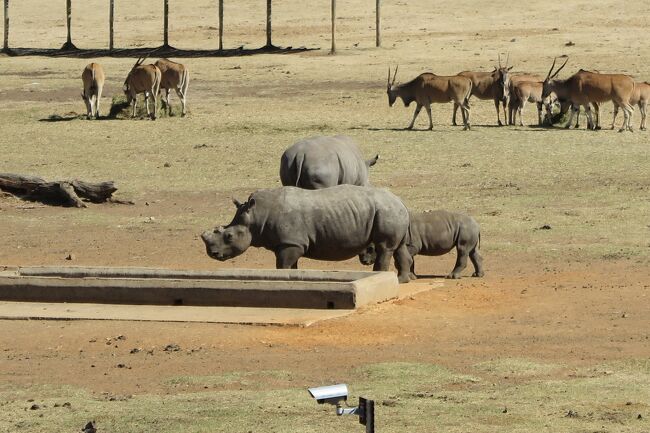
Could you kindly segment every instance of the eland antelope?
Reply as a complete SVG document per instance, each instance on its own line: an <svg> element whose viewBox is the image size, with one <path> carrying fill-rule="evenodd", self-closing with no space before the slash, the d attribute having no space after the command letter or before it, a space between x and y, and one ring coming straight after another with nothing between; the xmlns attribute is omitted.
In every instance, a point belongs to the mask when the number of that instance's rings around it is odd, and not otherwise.
<svg viewBox="0 0 650 433"><path fill-rule="evenodd" d="M165 92L162 100L168 109L171 116L172 112L172 109L169 103L169 96L171 89L175 90L181 102L182 108L182 116L186 116L186 101L189 84L189 70L185 65L171 61L167 59L160 59L154 64L161 71L162 77L160 85L160 89Z"/></svg>
<svg viewBox="0 0 650 433"><path fill-rule="evenodd" d="M641 116L640 130L646 130L646 124L647 106L650 99L650 82L637 82L632 96L630 100L630 105L638 105L640 110ZM615 121L619 110L619 106L615 104L611 129L615 129Z"/></svg>
<svg viewBox="0 0 650 433"><path fill-rule="evenodd" d="M471 95L481 100L493 100L497 114L497 121L499 126L503 126L500 116L499 104L502 103L503 107L504 121L507 124L506 109L506 103L509 93L509 71L513 68L507 66L509 56L504 67L502 67L499 54L498 60L499 62L492 72L481 72L463 71L456 75L467 77L472 81L472 90ZM452 124L456 126L456 116L459 105L454 102Z"/></svg>
<svg viewBox="0 0 650 433"><path fill-rule="evenodd" d="M136 117L137 98L137 94L144 93L146 110L151 119L155 120L157 116L157 97L161 82L161 71L154 64L142 65L146 58L141 58L136 61L124 82L123 90L127 98L127 102L132 104L133 110L132 117ZM153 98L153 116L151 113L149 107L149 97Z"/></svg>
<svg viewBox="0 0 650 433"><path fill-rule="evenodd" d="M81 76L83 84L83 92L81 95L85 103L87 110L87 116L90 120L92 117L99 118L99 106L103 87L105 79L104 71L101 65L97 63L89 63L84 69Z"/></svg>
<svg viewBox="0 0 650 433"><path fill-rule="evenodd" d="M407 83L395 85L396 76L398 67L396 67L391 83L389 66L387 89L389 106L392 107L398 97L402 99L403 103L407 108L414 100L417 105L411 122L407 129L412 129L415 121L423 106L426 110L429 118L429 130L433 129L431 110L431 103L444 103L452 101L461 107L465 131L470 129L469 114L470 107L468 102L472 89L472 82L469 78L461 76L439 76L432 73L423 73Z"/></svg>
<svg viewBox="0 0 650 433"><path fill-rule="evenodd" d="M550 124L551 118L551 108L556 96L552 93L545 98L542 98L542 93L543 83L540 81L517 81L512 87L512 91L510 95L511 106L513 110L510 115L512 124L515 124L517 115L519 115L519 125L523 127L523 112L527 102L535 103L537 105L538 119L538 125L543 126L543 119L542 112L544 107L546 107L547 113L547 118Z"/></svg>
<svg viewBox="0 0 650 433"><path fill-rule="evenodd" d="M561 101L569 101L572 105L571 113L567 127L571 126L574 114L578 111L580 106L584 106L590 128L596 129L597 125L593 120L590 104L611 101L617 106L622 107L624 114L624 123L620 131L632 130L631 121L633 110L630 102L635 86L634 80L629 76L621 74L604 74L581 70L564 80L554 79L568 62L568 57L562 66L554 72L556 58L543 83L542 97L545 98L554 92Z"/></svg>

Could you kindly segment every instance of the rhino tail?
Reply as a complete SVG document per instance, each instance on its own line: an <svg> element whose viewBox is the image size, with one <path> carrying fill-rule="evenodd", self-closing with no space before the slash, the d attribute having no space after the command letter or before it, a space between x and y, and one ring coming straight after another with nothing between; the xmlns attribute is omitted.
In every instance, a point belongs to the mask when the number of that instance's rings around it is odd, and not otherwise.
<svg viewBox="0 0 650 433"><path fill-rule="evenodd" d="M296 171L295 186L298 187L300 186L300 182L302 171L302 167L304 163L304 154L299 154L298 156L297 154L295 161L294 160Z"/></svg>
<svg viewBox="0 0 650 433"><path fill-rule="evenodd" d="M381 155L377 154L372 158L366 161L366 163L367 167L371 167L375 165L379 159Z"/></svg>

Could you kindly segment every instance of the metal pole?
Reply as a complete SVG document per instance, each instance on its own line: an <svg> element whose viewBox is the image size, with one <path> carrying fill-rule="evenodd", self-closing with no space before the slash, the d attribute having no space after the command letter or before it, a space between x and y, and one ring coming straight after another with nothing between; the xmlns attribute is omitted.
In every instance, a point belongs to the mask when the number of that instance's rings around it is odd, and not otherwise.
<svg viewBox="0 0 650 433"><path fill-rule="evenodd" d="M67 40L65 44L60 48L63 50L75 50L78 48L72 43L71 32L71 19L72 13L71 0L66 0L66 11L67 33Z"/></svg>
<svg viewBox="0 0 650 433"><path fill-rule="evenodd" d="M336 50L335 36L336 10L336 0L331 0L331 25L332 29L331 44L331 50L330 54L334 54Z"/></svg>
<svg viewBox="0 0 650 433"><path fill-rule="evenodd" d="M8 40L9 36L9 13L8 15L9 7L9 0L4 0L4 37L3 52L7 53L8 52L9 52Z"/></svg>
<svg viewBox="0 0 650 433"><path fill-rule="evenodd" d="M169 46L168 39L168 13L169 11L168 0L164 0L164 41L163 45L164 47L168 47Z"/></svg>
<svg viewBox="0 0 650 433"><path fill-rule="evenodd" d="M71 35L71 0L67 0L66 2L67 14L67 44L70 45L72 44Z"/></svg>
<svg viewBox="0 0 650 433"><path fill-rule="evenodd" d="M114 0L110 0L109 17L109 51L113 52L114 46Z"/></svg>
<svg viewBox="0 0 650 433"><path fill-rule="evenodd" d="M266 36L267 38L266 47L272 47L272 37L271 39L272 31L271 23L272 7L272 0L267 0L267 9L266 30Z"/></svg>
<svg viewBox="0 0 650 433"><path fill-rule="evenodd" d="M224 3L223 5L223 0L219 0L218 6L219 32L219 51L223 51L223 9Z"/></svg>
<svg viewBox="0 0 650 433"><path fill-rule="evenodd" d="M381 45L381 0L376 0L376 47L380 47Z"/></svg>

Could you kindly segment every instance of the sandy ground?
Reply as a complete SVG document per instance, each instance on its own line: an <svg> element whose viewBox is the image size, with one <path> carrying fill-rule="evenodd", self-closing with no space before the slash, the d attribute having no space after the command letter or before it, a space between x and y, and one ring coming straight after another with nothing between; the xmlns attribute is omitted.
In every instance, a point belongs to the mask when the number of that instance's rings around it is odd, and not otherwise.
<svg viewBox="0 0 650 433"><path fill-rule="evenodd" d="M157 121L37 122L53 114L74 117L83 111L78 77L86 59L0 58L1 136L0 171L27 172L49 177L117 178L121 197L135 200L135 205L96 205L85 211L48 207L0 195L0 265L54 264L141 266L206 269L216 266L203 252L198 232L231 216L230 196L244 197L256 188L277 185L277 161L283 148L302 136L343 131L358 138L368 154L378 149L384 158L373 174L374 183L391 187L416 209L443 206L469 211L483 223L487 277L449 282L445 287L303 329L214 325L105 322L4 321L0 323L0 379L5 383L70 385L98 392L129 393L168 393L160 379L183 375L207 375L225 371L290 369L310 383L348 380L344 369L361 363L397 360L430 362L457 368L504 357L547 360L564 365L592 365L612 360L650 357L648 234L648 135L581 131L549 133L535 129L496 129L492 103L476 103L472 113L477 132L466 135L449 126L450 106L434 107L435 132L403 133L414 107L388 109L384 94L386 65L399 63L403 80L429 68L441 74L493 66L498 52L508 53L517 70L545 74L554 55L570 54L572 71L582 66L650 78L645 33L649 19L645 2L529 2L526 11L474 1L438 2L434 8L425 0L384 4L384 49L374 50L374 20L369 2L340 3L340 55L328 57L328 9L324 2L274 2L276 45L315 46L324 50L297 55L187 60L193 72L189 119L171 118ZM58 47L64 42L63 9L54 15L42 0L12 2L12 47ZM172 44L185 48L215 48L216 2L194 0L171 21ZM160 11L120 1L118 46L157 46L160 42ZM259 2L245 1L228 4L227 46L255 47L264 44L264 12ZM83 48L107 45L103 1L92 0L75 5L75 42ZM104 106L119 89L131 59L101 59L109 73ZM221 267L272 267L274 258L266 251L251 251ZM427 275L446 275L453 263L452 255L438 259L418 258L418 272ZM305 261L303 267L360 269L356 261L334 264ZM553 228L544 239L535 229L551 220ZM162 349L172 342L183 350L169 354ZM132 368L116 369L122 361Z"/></svg>

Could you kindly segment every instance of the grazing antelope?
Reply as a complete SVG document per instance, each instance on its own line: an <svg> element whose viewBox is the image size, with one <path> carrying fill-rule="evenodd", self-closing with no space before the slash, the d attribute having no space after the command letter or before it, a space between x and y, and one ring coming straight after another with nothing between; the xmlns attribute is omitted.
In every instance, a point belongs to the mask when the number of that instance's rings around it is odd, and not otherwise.
<svg viewBox="0 0 650 433"><path fill-rule="evenodd" d="M154 64L161 71L162 77L160 85L160 89L165 91L165 94L162 99L163 103L167 106L170 116L172 113L172 109L169 103L169 96L171 89L175 90L182 104L182 116L186 116L186 101L189 84L189 70L185 65L171 61L167 59L160 59Z"/></svg>
<svg viewBox="0 0 650 433"><path fill-rule="evenodd" d="M444 103L452 101L460 106L463 116L464 130L470 129L469 114L470 107L468 102L472 89L472 82L469 78L461 76L439 76L432 73L424 73L404 84L395 85L398 66L395 70L392 83L390 77L390 68L389 66L387 90L389 104L391 108L399 96L407 108L414 100L417 105L411 122L407 129L412 129L415 121L423 106L426 110L429 118L429 130L433 129L430 103Z"/></svg>
<svg viewBox="0 0 650 433"><path fill-rule="evenodd" d="M503 126L500 117L499 103L501 102L503 106L504 122L507 122L506 111L506 103L509 93L509 71L513 68L507 66L508 60L506 58L506 65L502 67L499 54L499 65L491 72L481 72L463 71L456 75L467 77L473 82L472 91L471 95L481 100L493 100L497 114L498 125ZM459 105L455 103L454 105L452 123L455 127L456 123L456 116Z"/></svg>
<svg viewBox="0 0 650 433"><path fill-rule="evenodd" d="M99 118L99 104L105 79L105 75L102 66L97 63L89 63L84 69L81 76L83 84L83 92L81 95L85 103L87 110L87 116L89 120L94 116L95 118Z"/></svg>
<svg viewBox="0 0 650 433"><path fill-rule="evenodd" d="M567 127L571 125L574 114L578 111L580 106L584 106L590 128L596 129L597 125L593 120L590 104L611 101L622 108L624 112L624 123L620 131L632 130L631 121L633 110L630 100L635 88L634 80L629 76L621 74L604 74L581 70L564 80L554 79L568 62L568 57L563 65L553 73L556 62L556 58L543 83L542 97L548 97L553 91L560 100L570 101L572 105L571 113Z"/></svg>
<svg viewBox="0 0 650 433"><path fill-rule="evenodd" d="M650 82L636 82L634 92L630 100L630 105L638 105L640 110L641 116L640 130L646 130L646 122L647 106L650 100ZM619 108L615 103L614 108L613 119L611 129L614 129L615 125L615 121L618 113Z"/></svg>
<svg viewBox="0 0 650 433"><path fill-rule="evenodd" d="M517 113L519 116L519 125L523 127L523 112L527 102L536 103L538 114L538 125L542 127L543 123L542 110L546 106L547 114L547 118L550 124L551 118L551 107L556 96L552 93L543 100L542 95L543 82L539 81L517 81L512 87L512 92L510 95L511 106L515 108L511 113L511 118L512 124L516 123Z"/></svg>
<svg viewBox="0 0 650 433"><path fill-rule="evenodd" d="M127 102L132 104L133 108L132 117L136 117L137 94L144 93L147 114L153 121L157 116L157 94L158 96L161 80L161 71L154 64L142 65L146 58L142 58L137 60L128 75L124 83L123 91L127 97ZM149 107L149 97L153 97L153 116L151 113Z"/></svg>

